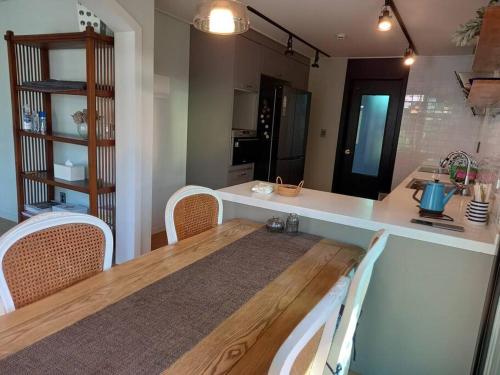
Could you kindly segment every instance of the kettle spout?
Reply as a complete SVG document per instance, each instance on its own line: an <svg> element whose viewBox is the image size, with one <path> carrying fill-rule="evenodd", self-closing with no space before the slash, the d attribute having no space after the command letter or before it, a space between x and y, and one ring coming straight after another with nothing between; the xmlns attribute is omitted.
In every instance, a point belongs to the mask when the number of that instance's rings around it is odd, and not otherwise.
<svg viewBox="0 0 500 375"><path fill-rule="evenodd" d="M443 205L446 205L453 195L457 189L455 188L454 188L447 194L446 194L443 200Z"/></svg>

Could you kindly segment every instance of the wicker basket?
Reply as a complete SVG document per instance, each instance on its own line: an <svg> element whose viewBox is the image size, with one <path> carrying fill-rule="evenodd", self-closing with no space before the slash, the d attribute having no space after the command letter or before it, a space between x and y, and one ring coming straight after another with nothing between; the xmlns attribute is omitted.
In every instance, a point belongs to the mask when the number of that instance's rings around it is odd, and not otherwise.
<svg viewBox="0 0 500 375"><path fill-rule="evenodd" d="M304 183L303 179L298 185L283 184L282 178L279 175L276 179L276 190L279 195L287 196L292 197L297 196L300 192Z"/></svg>

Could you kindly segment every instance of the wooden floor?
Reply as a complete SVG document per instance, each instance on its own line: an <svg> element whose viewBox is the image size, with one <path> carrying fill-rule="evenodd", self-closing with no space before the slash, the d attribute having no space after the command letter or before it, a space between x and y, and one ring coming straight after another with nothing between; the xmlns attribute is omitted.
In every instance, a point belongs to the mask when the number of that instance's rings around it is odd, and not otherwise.
<svg viewBox="0 0 500 375"><path fill-rule="evenodd" d="M2 235L3 234L16 225L16 223L5 219L4 218L0 218L0 235Z"/></svg>
<svg viewBox="0 0 500 375"><path fill-rule="evenodd" d="M166 232L162 231L151 236L151 250L155 250L162 247L167 245L167 239Z"/></svg>

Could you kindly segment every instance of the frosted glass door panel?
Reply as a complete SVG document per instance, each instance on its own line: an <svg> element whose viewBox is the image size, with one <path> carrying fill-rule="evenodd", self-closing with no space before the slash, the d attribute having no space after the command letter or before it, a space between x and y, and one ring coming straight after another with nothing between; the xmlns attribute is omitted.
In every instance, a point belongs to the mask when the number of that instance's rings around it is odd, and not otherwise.
<svg viewBox="0 0 500 375"><path fill-rule="evenodd" d="M386 123L390 96L388 95L363 95L361 102L353 160L352 171L354 173L372 176L378 176Z"/></svg>

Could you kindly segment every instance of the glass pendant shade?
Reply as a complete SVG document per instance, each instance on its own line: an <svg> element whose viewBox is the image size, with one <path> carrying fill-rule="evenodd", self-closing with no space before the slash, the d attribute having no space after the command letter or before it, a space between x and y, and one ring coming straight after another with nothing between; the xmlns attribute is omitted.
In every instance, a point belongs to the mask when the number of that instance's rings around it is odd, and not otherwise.
<svg viewBox="0 0 500 375"><path fill-rule="evenodd" d="M238 34L243 33L247 31L250 23L249 18L248 11L245 5L235 0L206 0L198 4L196 14L193 20L193 25L198 29L205 32L223 35Z"/></svg>
<svg viewBox="0 0 500 375"><path fill-rule="evenodd" d="M392 27L392 17L391 17L388 9L384 9L379 17L378 28L381 31L389 31Z"/></svg>

